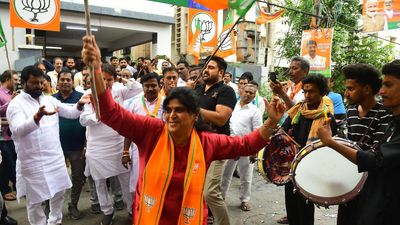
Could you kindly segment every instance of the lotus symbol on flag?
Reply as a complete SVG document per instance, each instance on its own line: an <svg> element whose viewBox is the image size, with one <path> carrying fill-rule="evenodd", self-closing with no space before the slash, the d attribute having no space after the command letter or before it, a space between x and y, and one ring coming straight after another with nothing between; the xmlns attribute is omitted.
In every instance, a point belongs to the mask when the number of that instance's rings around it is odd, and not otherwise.
<svg viewBox="0 0 400 225"><path fill-rule="evenodd" d="M33 13L33 18L30 19L31 22L39 22L37 16L39 13L43 13L48 12L48 8L49 10L51 0L21 0L22 3L24 7L23 10L25 10Z"/></svg>
<svg viewBox="0 0 400 225"><path fill-rule="evenodd" d="M200 24L200 35L201 41L205 41L205 36L206 34L210 34L213 28L214 22L209 20L200 20L200 18L196 18L198 19L195 19L196 24L198 21Z"/></svg>

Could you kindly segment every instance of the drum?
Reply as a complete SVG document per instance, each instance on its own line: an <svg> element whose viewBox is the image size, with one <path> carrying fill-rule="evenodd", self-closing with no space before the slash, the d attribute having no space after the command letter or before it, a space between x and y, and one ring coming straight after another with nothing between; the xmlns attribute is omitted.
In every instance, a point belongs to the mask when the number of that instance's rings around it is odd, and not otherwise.
<svg viewBox="0 0 400 225"><path fill-rule="evenodd" d="M297 153L292 164L291 173L291 177L294 185L295 191L299 193L304 197L315 204L325 206L341 204L349 201L359 194L367 178L367 173L359 173L356 165L336 151L326 146L320 141L316 141L304 147L301 151ZM355 149L360 150L360 148L354 143L345 139L334 137L335 140L342 144Z"/></svg>
<svg viewBox="0 0 400 225"><path fill-rule="evenodd" d="M296 146L288 135L283 133L278 133L271 137L269 144L262 150L258 152L258 158L257 165L260 173L266 180L271 182L277 185L283 185L290 181L290 172L291 164L294 158L298 148Z"/></svg>

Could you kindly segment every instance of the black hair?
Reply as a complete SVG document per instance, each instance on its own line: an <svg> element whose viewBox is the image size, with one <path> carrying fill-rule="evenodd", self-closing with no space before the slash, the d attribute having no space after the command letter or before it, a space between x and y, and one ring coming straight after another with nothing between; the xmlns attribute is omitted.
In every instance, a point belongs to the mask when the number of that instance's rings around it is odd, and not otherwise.
<svg viewBox="0 0 400 225"><path fill-rule="evenodd" d="M317 42L314 40L308 40L306 45L308 46L309 45L317 45Z"/></svg>
<svg viewBox="0 0 400 225"><path fill-rule="evenodd" d="M249 83L249 78L246 76L241 76L238 80L239 83L241 80L247 80Z"/></svg>
<svg viewBox="0 0 400 225"><path fill-rule="evenodd" d="M127 62L131 61L131 60L130 56L126 56L123 58L125 58Z"/></svg>
<svg viewBox="0 0 400 225"><path fill-rule="evenodd" d="M153 79L157 79L156 80L159 86L160 84L160 79L158 75L158 74L152 72L150 73L149 73L141 77L141 84L143 84L149 80Z"/></svg>
<svg viewBox="0 0 400 225"><path fill-rule="evenodd" d="M186 68L189 68L189 63L185 60L180 60L176 63L177 67L179 64L184 64Z"/></svg>
<svg viewBox="0 0 400 225"><path fill-rule="evenodd" d="M364 85L370 85L373 91L374 95L378 93L382 85L382 79L379 77L381 76L380 72L376 68L368 64L358 63L356 64L350 64L344 67L342 71L345 77L345 79L350 79L354 80L358 83Z"/></svg>
<svg viewBox="0 0 400 225"><path fill-rule="evenodd" d="M222 69L225 74L226 68L227 70L227 65L226 61L222 58L217 56L209 56L205 59L206 63L209 59L210 58L211 58L210 61L215 61L217 64L219 69Z"/></svg>
<svg viewBox="0 0 400 225"><path fill-rule="evenodd" d="M0 80L1 83L3 83L7 81L12 79L12 75L16 74L18 73L14 70L5 70L2 74Z"/></svg>
<svg viewBox="0 0 400 225"><path fill-rule="evenodd" d="M391 62L384 65L382 69L382 74L386 75L384 76L391 75L389 76L394 76L398 79L400 79L400 60L395 60Z"/></svg>
<svg viewBox="0 0 400 225"><path fill-rule="evenodd" d="M250 72L245 72L240 76L246 78L247 78L247 79L249 82L253 80L254 78L252 73Z"/></svg>
<svg viewBox="0 0 400 225"><path fill-rule="evenodd" d="M259 84L255 81L253 80L248 83L250 84L256 86L257 90L259 86Z"/></svg>
<svg viewBox="0 0 400 225"><path fill-rule="evenodd" d="M225 72L226 75L227 73L230 77L231 79L233 77L232 73L228 72Z"/></svg>
<svg viewBox="0 0 400 225"><path fill-rule="evenodd" d="M22 70L21 75L21 84L23 84L29 80L30 76L39 77L43 77L44 75L43 71L42 71L36 67L32 66L27 66Z"/></svg>
<svg viewBox="0 0 400 225"><path fill-rule="evenodd" d="M67 68L63 68L58 74L58 80L62 73L63 74L70 74L71 75L71 79L73 80L73 76L72 72L68 69Z"/></svg>
<svg viewBox="0 0 400 225"><path fill-rule="evenodd" d="M51 83L51 79L49 75L45 74L44 73L43 77L47 82Z"/></svg>
<svg viewBox="0 0 400 225"><path fill-rule="evenodd" d="M144 56L143 61L147 60L152 61L149 57L145 57Z"/></svg>
<svg viewBox="0 0 400 225"><path fill-rule="evenodd" d="M300 67L301 69L306 71L309 72L310 68L310 64L308 60L303 57L297 56L293 57L291 60L291 62L294 61L296 61L300 63Z"/></svg>
<svg viewBox="0 0 400 225"><path fill-rule="evenodd" d="M106 73L113 76L115 79L117 76L117 74L115 69L114 66L110 65L112 64L105 63L103 64L102 65L102 72Z"/></svg>
<svg viewBox="0 0 400 225"><path fill-rule="evenodd" d="M189 73L193 71L200 70L202 69L202 67L196 66L190 66L189 70L188 71Z"/></svg>
<svg viewBox="0 0 400 225"><path fill-rule="evenodd" d="M62 58L60 57L55 57L53 60L53 64L55 64L56 60L61 60L63 64L63 62L64 62Z"/></svg>
<svg viewBox="0 0 400 225"><path fill-rule="evenodd" d="M176 68L174 67L167 67L163 69L162 74L165 75L165 73L170 72L176 72L178 75L178 72Z"/></svg>
<svg viewBox="0 0 400 225"><path fill-rule="evenodd" d="M119 62L123 61L123 60L127 61L126 58L122 57L120 59L119 57Z"/></svg>
<svg viewBox="0 0 400 225"><path fill-rule="evenodd" d="M143 62L144 58L145 57L139 57L138 56L137 61L142 60Z"/></svg>
<svg viewBox="0 0 400 225"><path fill-rule="evenodd" d="M329 93L329 89L328 85L327 80L323 75L319 74L309 74L302 80L303 88L305 84L314 84L318 87L319 91L319 93L323 96L327 95Z"/></svg>
<svg viewBox="0 0 400 225"><path fill-rule="evenodd" d="M190 114L199 114L200 108L200 100L198 96L194 90L184 87L176 87L169 92L165 99L163 103L163 110L166 111L168 105L171 100L176 99L183 105ZM197 131L211 131L212 129L210 125L207 124L200 119L196 121L194 125Z"/></svg>
<svg viewBox="0 0 400 225"><path fill-rule="evenodd" d="M113 56L110 58L110 62L115 59L119 59L115 56Z"/></svg>
<svg viewBox="0 0 400 225"><path fill-rule="evenodd" d="M72 59L75 63L75 59L72 57L67 57L67 60L65 61L68 61L68 59Z"/></svg>

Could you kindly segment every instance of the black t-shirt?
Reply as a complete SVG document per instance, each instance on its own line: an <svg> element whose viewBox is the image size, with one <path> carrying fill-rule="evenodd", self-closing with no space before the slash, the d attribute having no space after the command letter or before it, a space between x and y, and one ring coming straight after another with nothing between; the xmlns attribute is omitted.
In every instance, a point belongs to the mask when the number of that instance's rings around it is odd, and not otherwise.
<svg viewBox="0 0 400 225"><path fill-rule="evenodd" d="M228 107L233 110L237 102L234 90L229 86L225 85L223 81L220 81L212 86L205 92L205 84L202 85L195 88L196 93L200 96L200 107L207 110L215 111L217 105L223 105ZM221 128L213 124L210 124L217 133L223 134L230 135L229 119Z"/></svg>

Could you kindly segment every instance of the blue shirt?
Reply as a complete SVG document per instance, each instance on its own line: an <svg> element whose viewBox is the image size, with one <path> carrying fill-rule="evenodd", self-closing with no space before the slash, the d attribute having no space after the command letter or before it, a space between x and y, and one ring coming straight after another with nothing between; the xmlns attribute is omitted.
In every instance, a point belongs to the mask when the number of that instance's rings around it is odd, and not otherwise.
<svg viewBox="0 0 400 225"><path fill-rule="evenodd" d="M331 91L327 96L332 100L334 107L334 115L342 114L346 114L346 110L343 101L342 96L339 94Z"/></svg>

